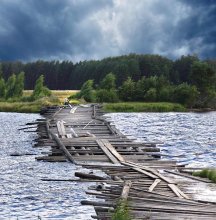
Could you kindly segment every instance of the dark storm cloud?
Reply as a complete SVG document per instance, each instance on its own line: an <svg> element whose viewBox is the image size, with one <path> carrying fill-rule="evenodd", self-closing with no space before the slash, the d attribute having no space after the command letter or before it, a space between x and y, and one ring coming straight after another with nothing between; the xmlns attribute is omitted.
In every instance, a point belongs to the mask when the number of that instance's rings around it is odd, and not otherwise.
<svg viewBox="0 0 216 220"><path fill-rule="evenodd" d="M180 22L178 28L176 32L179 37L179 39L183 39L190 43L189 50L199 54L203 57L216 57L216 0L193 0L189 1L183 0L191 8L191 12L190 16Z"/></svg>
<svg viewBox="0 0 216 220"><path fill-rule="evenodd" d="M100 38L100 33L97 24L88 20L91 14L110 4L104 0L75 1L63 0L30 0L26 1L18 0L0 1L0 46L1 50L0 55L0 59L5 60L13 60L17 59L26 60L37 58L44 58L48 59L57 58L68 58L76 53L79 55L82 50L86 53L89 53L89 41L93 40L96 41Z"/></svg>
<svg viewBox="0 0 216 220"><path fill-rule="evenodd" d="M184 54L195 53L203 57L216 57L215 39L216 33L216 1L212 0L125 0L18 0L0 0L0 60L22 60L26 61L38 59L69 59L78 60L100 58L127 53L156 53L168 56L174 58Z"/></svg>

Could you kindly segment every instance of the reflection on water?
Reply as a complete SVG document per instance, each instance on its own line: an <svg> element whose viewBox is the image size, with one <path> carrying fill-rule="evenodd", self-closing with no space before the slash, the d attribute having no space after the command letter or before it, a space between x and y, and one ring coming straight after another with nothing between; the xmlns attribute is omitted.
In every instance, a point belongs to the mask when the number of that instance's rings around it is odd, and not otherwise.
<svg viewBox="0 0 216 220"><path fill-rule="evenodd" d="M141 141L154 142L164 142L161 146L162 152L168 155L166 158L172 159L182 163L188 163L192 166L196 165L200 167L207 166L216 166L216 117L216 112L211 112L209 113L117 113L109 114L117 127L125 134L132 135Z"/></svg>
<svg viewBox="0 0 216 220"><path fill-rule="evenodd" d="M41 150L32 147L33 141L36 137L36 133L26 133L17 130L21 127L19 126L40 118L40 116L36 114L1 113L0 114L0 169L0 219L20 220L27 219L54 219L90 219L91 214L95 214L92 207L84 206L80 206L80 201L87 198L84 192L88 187L88 184L84 183L68 182L44 182L39 179L44 178L57 178L61 179L70 178L74 178L74 173L78 168L70 163L53 163L39 162L35 161L35 155L24 155L26 154L40 154ZM14 153L18 153L23 155L23 156L14 157L9 155Z"/></svg>

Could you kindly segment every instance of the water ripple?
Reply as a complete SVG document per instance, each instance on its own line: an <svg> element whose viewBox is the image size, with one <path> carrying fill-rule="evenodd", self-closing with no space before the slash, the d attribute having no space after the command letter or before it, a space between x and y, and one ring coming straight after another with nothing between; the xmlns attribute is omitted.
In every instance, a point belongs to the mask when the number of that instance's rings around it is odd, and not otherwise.
<svg viewBox="0 0 216 220"><path fill-rule="evenodd" d="M189 163L191 166L195 165L200 167L207 166L209 167L214 166L216 167L216 162L215 158L216 154L216 112L212 112L208 113L118 113L108 114L112 119L117 127L126 135L132 135L140 141L155 142L163 142L164 144L160 146L162 151L170 156L165 158L176 160L180 163L185 162ZM182 156L175 157L179 155Z"/></svg>
<svg viewBox="0 0 216 220"><path fill-rule="evenodd" d="M25 133L17 129L22 125L34 121L41 116L34 114L0 113L0 147L1 151L0 158L0 220L12 220L39 219L40 216L43 219L64 219L68 220L79 219L91 219L90 215L94 214L93 207L79 205L82 199L88 199L84 191L88 188L89 184L84 183L64 182L42 182L40 178L74 178L74 172L81 169L70 163L48 163L35 161L35 155L26 155L15 157L10 156L11 153L30 154L40 154L40 150L36 148L32 148L34 139L36 138L36 134L32 133Z"/></svg>

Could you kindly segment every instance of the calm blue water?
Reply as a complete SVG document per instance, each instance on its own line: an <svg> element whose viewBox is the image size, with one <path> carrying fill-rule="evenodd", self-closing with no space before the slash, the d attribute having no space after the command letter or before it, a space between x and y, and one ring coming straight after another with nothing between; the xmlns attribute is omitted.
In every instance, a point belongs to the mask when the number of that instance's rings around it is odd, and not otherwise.
<svg viewBox="0 0 216 220"><path fill-rule="evenodd" d="M160 147L163 153L170 156L163 157L169 159L176 160L180 163L187 163L191 166L197 166L201 167L205 166L209 167L213 166L216 167L216 112L210 112L208 113L117 113L109 114L117 127L125 134L132 135L138 139L136 140L147 142L164 142Z"/></svg>
<svg viewBox="0 0 216 220"><path fill-rule="evenodd" d="M76 219L90 219L91 214L95 214L92 207L84 206L80 206L80 201L87 198L84 192L88 187L88 184L84 183L66 182L42 182L40 178L74 178L74 172L80 169L69 163L53 163L39 162L34 159L36 155L27 155L16 157L9 156L11 153L32 154L40 154L41 150L39 149L32 148L33 140L37 137L35 133L25 133L22 131L18 131L18 128L28 122L34 121L41 116L34 114L0 113L0 181L0 220L9 220L39 219Z"/></svg>

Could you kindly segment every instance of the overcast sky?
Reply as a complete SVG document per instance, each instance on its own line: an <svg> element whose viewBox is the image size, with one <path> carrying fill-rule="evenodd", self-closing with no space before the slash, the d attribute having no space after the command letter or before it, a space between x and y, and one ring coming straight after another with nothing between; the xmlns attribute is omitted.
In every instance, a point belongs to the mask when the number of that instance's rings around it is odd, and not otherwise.
<svg viewBox="0 0 216 220"><path fill-rule="evenodd" d="M39 59L54 60L52 59L79 61L79 60L100 59L109 56L114 56L131 53L154 54L159 54L174 58L184 55L196 53L203 58L216 58L216 0L0 0L0 60L11 60L31 61Z"/></svg>

